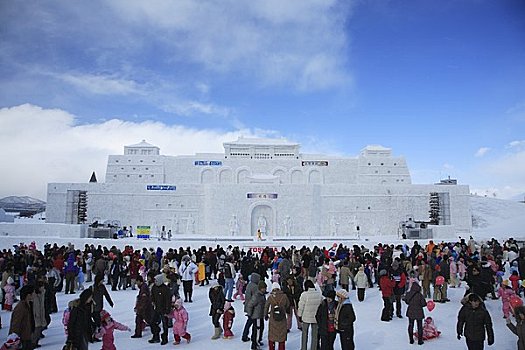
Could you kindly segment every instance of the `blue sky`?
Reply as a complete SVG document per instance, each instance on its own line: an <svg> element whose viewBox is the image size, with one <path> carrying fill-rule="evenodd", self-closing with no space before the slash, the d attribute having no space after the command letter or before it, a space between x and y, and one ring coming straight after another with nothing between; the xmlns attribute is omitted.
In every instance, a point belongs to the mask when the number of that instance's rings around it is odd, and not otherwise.
<svg viewBox="0 0 525 350"><path fill-rule="evenodd" d="M138 142L142 138L159 145L166 155L221 150L221 142L243 135L284 137L302 143L303 151L355 156L366 144L381 144L406 157L415 183L431 183L449 175L471 185L472 192L509 197L525 192L525 2L517 0L491 1L344 1L325 0L207 1L134 1L124 0L77 2L0 0L0 147L11 150L6 163L14 172L0 175L0 195L27 194L45 198L45 184L50 181L85 181L93 169L103 176L107 153L120 153L123 145ZM38 175L28 169L43 169Z"/></svg>

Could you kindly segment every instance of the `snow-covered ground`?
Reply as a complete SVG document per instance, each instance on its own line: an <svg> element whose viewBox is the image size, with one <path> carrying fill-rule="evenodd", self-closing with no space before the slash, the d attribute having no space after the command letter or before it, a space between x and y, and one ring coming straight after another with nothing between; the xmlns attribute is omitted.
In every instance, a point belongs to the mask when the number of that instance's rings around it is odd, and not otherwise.
<svg viewBox="0 0 525 350"><path fill-rule="evenodd" d="M356 349L408 349L418 345L409 345L407 331L408 318L396 319L388 323L380 321L382 302L379 289L366 289L366 300L360 304L357 300L355 291L350 295L356 312L355 335ZM240 339L245 320L242 301L237 300L234 304L237 315L234 322L233 330L235 337L230 340L210 340L213 328L209 315L208 286L202 287L196 286L194 292L194 303L185 303L190 316L188 331L193 335L191 344L182 343L177 346L187 349L203 349L209 346L227 347L228 350L249 349L251 343L243 343ZM425 314L433 317L438 328L442 333L438 339L426 341L422 349L466 349L464 338L458 342L456 338L456 319L460 306L459 301L464 293L464 288L450 289L449 294L451 302L444 304L436 304L434 311ZM495 339L494 350L516 349L516 337L506 328L501 309L501 300L487 300L486 304L494 323ZM136 291L128 290L124 291L110 292L115 304L113 310L106 304L106 308L116 320L134 328L134 315L133 310ZM58 297L60 313L52 315L52 322L49 329L45 332L47 338L40 340L44 349L60 349L64 342L65 338L61 321L62 313L68 301L78 295L65 295L59 292ZM117 349L158 349L161 345L147 343L151 333L147 328L142 339L130 339L131 333L115 331L115 342ZM299 349L301 336L294 321L293 327L286 344L287 349ZM0 339L6 339L8 330L9 314L3 310L1 314L4 327L0 331ZM173 336L170 329L170 342L165 348L173 348ZM90 344L90 349L99 349L101 344ZM338 338L335 348L340 349ZM403 316L407 306L403 303ZM266 345L266 332L264 337Z"/></svg>
<svg viewBox="0 0 525 350"><path fill-rule="evenodd" d="M355 324L355 340L357 349L408 349L419 346L408 344L407 319L396 319L388 323L379 321L383 302L377 288L366 290L366 300L359 304L354 291L351 298L358 318ZM472 213L476 219L476 225L473 229L473 237L480 240L496 237L502 240L511 237L525 239L525 204L483 197L471 197ZM169 247L189 246L193 247L223 245L236 245L246 248L257 245L286 246L293 245L297 246L308 245L328 246L334 243L363 244L370 247L377 242L392 243L399 242L397 237L367 237L367 240L343 240L339 238L333 238L323 241L309 241L308 237L286 242L264 242L213 240L192 240L175 237L173 241L144 241L131 238L119 240L75 239L61 239L52 237L35 239L40 248L46 243L66 244L70 241L80 248L87 243L100 244L108 246L115 245L122 248L125 244L131 244L136 248L162 246L165 250ZM234 306L237 313L233 328L235 338L231 340L210 340L213 329L209 315L208 286L204 287L195 286L194 303L186 305L190 318L188 329L193 338L190 344L181 343L178 347L189 349L201 349L211 345L227 346L228 350L249 349L250 343L243 343L240 339L245 320L241 301L235 301ZM466 349L464 339L457 341L456 336L456 319L460 306L459 301L465 292L463 288L453 289L449 288L450 303L438 304L433 311L425 314L433 317L438 328L442 333L440 338L428 341L420 348L431 349ZM501 309L501 301L487 300L486 305L493 318L495 337L494 349L503 350L516 348L516 337L506 328ZM46 338L41 341L44 349L61 349L65 339L61 321L62 313L68 302L75 296L59 293L58 298L60 313L52 315L52 322L49 329L45 332ZM116 307L109 310L116 320L134 327L134 315L133 310L136 291L123 291L111 292ZM130 339L131 334L117 331L115 335L117 349L158 349L160 345L147 343L150 333L148 328L142 339ZM29 243L34 238L28 237L1 237L0 242L0 249L8 248L22 241ZM300 349L300 336L295 323L286 345L288 349ZM0 311L3 327L0 331L0 339L6 339L10 317L8 312ZM98 343L90 345L89 349L98 349L102 346ZM170 342L165 348L175 347L171 343L173 336L170 330ZM335 348L340 349L338 338ZM407 306L403 305L403 316Z"/></svg>

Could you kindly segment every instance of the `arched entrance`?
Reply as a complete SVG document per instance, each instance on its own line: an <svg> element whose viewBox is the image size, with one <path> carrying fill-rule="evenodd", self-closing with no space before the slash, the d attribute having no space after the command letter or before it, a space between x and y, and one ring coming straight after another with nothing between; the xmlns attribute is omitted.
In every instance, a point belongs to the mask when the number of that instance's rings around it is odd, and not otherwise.
<svg viewBox="0 0 525 350"><path fill-rule="evenodd" d="M273 236L275 235L274 222L274 216L273 209L268 205L264 204L260 204L253 207L251 213L251 235L255 237L259 228L263 233L263 237Z"/></svg>

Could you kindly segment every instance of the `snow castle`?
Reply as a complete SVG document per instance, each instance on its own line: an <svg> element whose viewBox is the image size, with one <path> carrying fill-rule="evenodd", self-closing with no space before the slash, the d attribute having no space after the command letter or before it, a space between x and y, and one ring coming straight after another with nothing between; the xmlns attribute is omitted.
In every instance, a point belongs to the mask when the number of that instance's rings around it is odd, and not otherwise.
<svg viewBox="0 0 525 350"><path fill-rule="evenodd" d="M78 224L115 220L128 227L147 227L170 230L173 235L216 237L255 237L258 230L267 238L324 237L334 236L347 238L398 234L401 222L411 221L428 223L433 216L435 228L446 230L448 234L470 232L469 187L448 180L437 184L412 184L405 157L393 156L391 149L376 145L365 147L356 158L301 153L299 144L280 139L240 138L236 141L223 143L225 153L200 153L190 156L183 155L175 156L161 155L159 148L144 141L124 147L124 155L109 155L105 183L49 183L48 188L46 216L48 223ZM433 210L437 210L434 216L428 214Z"/></svg>

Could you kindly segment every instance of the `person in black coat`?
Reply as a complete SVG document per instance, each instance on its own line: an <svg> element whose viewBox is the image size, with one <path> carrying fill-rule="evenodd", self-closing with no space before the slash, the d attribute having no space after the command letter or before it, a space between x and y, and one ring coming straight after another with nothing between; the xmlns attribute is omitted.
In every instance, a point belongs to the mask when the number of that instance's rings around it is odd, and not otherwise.
<svg viewBox="0 0 525 350"><path fill-rule="evenodd" d="M73 307L70 313L69 321L67 326L68 334L67 342L71 342L76 350L88 350L88 341L90 340L92 333L92 328L93 324L91 319L92 307L92 290L89 288L83 291L80 295L78 306Z"/></svg>
<svg viewBox="0 0 525 350"><path fill-rule="evenodd" d="M410 344L414 343L413 331L414 329L414 321L417 322L418 344L421 345L424 343L423 338L423 327L422 322L424 318L424 312L423 308L427 305L424 297L421 292L421 288L417 282L413 282L410 290L405 296L405 301L408 306L406 314L409 320L408 328L409 340Z"/></svg>
<svg viewBox="0 0 525 350"><path fill-rule="evenodd" d="M221 285L216 285L209 289L209 299L211 303L209 315L212 317L212 322L214 326L214 334L211 339L215 340L219 338L222 332L222 329L220 323L220 319L224 311L225 300L225 296Z"/></svg>
<svg viewBox="0 0 525 350"><path fill-rule="evenodd" d="M486 333L489 347L494 343L494 335L491 318L489 313L485 307L479 295L471 293L467 296L465 304L459 311L457 323L457 335L458 341L464 335L466 339L467 348L470 350L483 350Z"/></svg>
<svg viewBox="0 0 525 350"><path fill-rule="evenodd" d="M343 350L355 350L354 335L354 327L353 325L356 319L356 316L352 305L350 301L348 292L344 289L340 289L337 293L339 299L335 315L335 322L336 328L340 338L341 348Z"/></svg>
<svg viewBox="0 0 525 350"><path fill-rule="evenodd" d="M336 293L332 290L325 292L325 299L321 303L318 308L316 314L316 319L318 326L318 334L320 339L321 345L320 350L330 350L334 348L334 344L336 336L335 319L335 314L338 304L335 300Z"/></svg>
<svg viewBox="0 0 525 350"><path fill-rule="evenodd" d="M290 275L286 281L283 285L282 290L287 296L289 301L290 307L287 311L287 328L289 332L291 330L293 313L295 313L297 324L298 329L302 330L302 325L297 314L298 307L300 296L303 290L293 275Z"/></svg>
<svg viewBox="0 0 525 350"><path fill-rule="evenodd" d="M160 323L162 323L162 329L163 329L161 345L164 345L168 343L168 323L169 319L168 317L171 311L171 293L169 287L164 282L164 276L161 274L155 276L155 281L153 286L151 289L151 300L154 308L153 315L150 326L153 336L148 342L151 343L157 343L161 340L159 339L160 329Z"/></svg>

